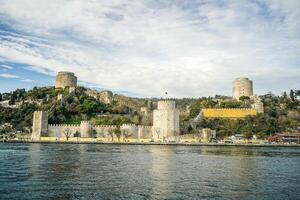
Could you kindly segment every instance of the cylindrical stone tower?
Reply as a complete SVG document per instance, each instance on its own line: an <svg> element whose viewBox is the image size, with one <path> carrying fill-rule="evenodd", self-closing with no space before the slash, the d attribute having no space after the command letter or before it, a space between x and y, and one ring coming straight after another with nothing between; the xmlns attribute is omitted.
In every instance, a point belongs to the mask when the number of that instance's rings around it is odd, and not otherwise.
<svg viewBox="0 0 300 200"><path fill-rule="evenodd" d="M172 137L178 135L179 135L179 110L177 110L175 105L175 101L167 100L163 100L165 101L159 101L158 103L157 110L154 110L153 115L153 136L154 140L164 140L168 138L168 137Z"/></svg>
<svg viewBox="0 0 300 200"><path fill-rule="evenodd" d="M238 99L242 96L246 96L250 97L253 96L253 84L252 80L249 80L249 79L245 77L241 77L234 80L232 84L232 94L233 98Z"/></svg>
<svg viewBox="0 0 300 200"><path fill-rule="evenodd" d="M73 74L75 73L69 72L58 72L58 74L56 76L55 88L60 88L64 89L66 87L76 87L77 85L77 77Z"/></svg>

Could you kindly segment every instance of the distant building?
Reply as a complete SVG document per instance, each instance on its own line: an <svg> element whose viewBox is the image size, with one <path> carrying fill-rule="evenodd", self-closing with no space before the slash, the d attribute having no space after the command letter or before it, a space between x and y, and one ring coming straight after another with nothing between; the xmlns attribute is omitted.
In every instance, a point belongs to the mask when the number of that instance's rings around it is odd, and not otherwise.
<svg viewBox="0 0 300 200"><path fill-rule="evenodd" d="M59 88L64 89L66 87L73 88L77 86L77 77L73 74L75 73L69 72L58 72L57 76L56 74L55 88Z"/></svg>
<svg viewBox="0 0 300 200"><path fill-rule="evenodd" d="M249 115L255 116L256 114L257 116L257 110L253 109L243 108L213 108L211 109L202 109L202 113L203 117L208 118L243 118Z"/></svg>
<svg viewBox="0 0 300 200"><path fill-rule="evenodd" d="M253 99L254 103L252 104L252 108L256 110L257 110L258 113L264 113L264 107L263 103L259 97L255 95L254 97L253 95Z"/></svg>
<svg viewBox="0 0 300 200"><path fill-rule="evenodd" d="M252 80L249 80L249 79L245 77L241 77L234 80L232 84L232 94L233 98L237 99L238 101L241 96L246 96L250 97L253 96L253 84Z"/></svg>

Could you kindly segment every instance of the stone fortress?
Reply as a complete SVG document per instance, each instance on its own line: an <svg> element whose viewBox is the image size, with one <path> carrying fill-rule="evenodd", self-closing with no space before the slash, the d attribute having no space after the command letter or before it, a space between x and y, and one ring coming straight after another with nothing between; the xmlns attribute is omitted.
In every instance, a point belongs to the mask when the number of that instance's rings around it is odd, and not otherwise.
<svg viewBox="0 0 300 200"><path fill-rule="evenodd" d="M61 138L68 137L93 138L97 138L103 141L113 141L115 138L122 141L132 139L139 142L144 141L169 141L168 137L169 138L179 135L179 111L175 107L175 101L166 100L158 102L159 108L158 110L154 110L155 114L154 120L153 124L156 126L147 126L131 124L124 124L120 127L112 125L104 125L94 126L88 121L81 121L81 125L53 124L48 124L48 113L45 111L35 111L34 114L33 121L32 134L31 139L35 141L39 141L43 137ZM117 131L119 128L120 132Z"/></svg>
<svg viewBox="0 0 300 200"><path fill-rule="evenodd" d="M45 111L35 111L34 114L31 140L38 141L43 137L60 139L58 138L97 138L98 141L126 141L133 140L137 142L151 141L158 142L166 142L184 140L191 138L195 138L199 139L204 137L209 138L216 138L216 132L209 129L203 129L202 133L194 134L180 135L179 117L180 113L176 106L175 101L171 100L161 100L157 102L157 109L153 109L152 126L148 126L131 124L124 124L120 127L113 125L94 125L87 121L81 121L80 125L58 124L48 124L48 113ZM244 78L238 78L233 81L233 98L237 100L242 96L247 96L254 100L254 104L252 104L252 108L243 108L239 109L231 108L224 109L220 108L212 109L202 109L197 118L205 117L206 118L241 118L263 112L263 104L258 96L253 95L253 84L251 80ZM58 89L62 89L69 88L69 93L76 90L77 84L77 77L71 72L59 72L56 77L55 88ZM125 96L118 96L114 97L112 91L104 91L100 92L88 89L85 94L95 98L101 102L109 105L114 99L125 102L124 100ZM144 115L148 115L152 110L152 106L147 106L139 105L141 111ZM60 93L59 100L63 98Z"/></svg>

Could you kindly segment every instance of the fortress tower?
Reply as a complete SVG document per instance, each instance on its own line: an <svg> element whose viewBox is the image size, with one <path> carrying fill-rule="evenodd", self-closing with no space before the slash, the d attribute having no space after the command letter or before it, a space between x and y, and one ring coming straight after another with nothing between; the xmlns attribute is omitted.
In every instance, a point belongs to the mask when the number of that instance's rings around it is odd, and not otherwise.
<svg viewBox="0 0 300 200"><path fill-rule="evenodd" d="M153 115L153 139L156 140L163 140L169 137L179 135L179 110L177 110L175 105L175 101L167 100L163 100L165 101L159 101L158 103L157 110L154 110Z"/></svg>
<svg viewBox="0 0 300 200"><path fill-rule="evenodd" d="M75 73L69 72L58 72L58 74L56 76L55 88L60 88L65 89L63 88L68 87L72 88L77 86L77 77L73 74Z"/></svg>
<svg viewBox="0 0 300 200"><path fill-rule="evenodd" d="M33 117L33 122L32 131L31 140L36 141L40 140L40 137L43 135L47 135L48 131L48 113L44 111L35 111Z"/></svg>
<svg viewBox="0 0 300 200"><path fill-rule="evenodd" d="M89 121L81 121L80 128L80 133L82 138L87 137L91 137L92 129L92 127Z"/></svg>
<svg viewBox="0 0 300 200"><path fill-rule="evenodd" d="M233 98L234 98L238 100L241 96L246 96L251 97L253 94L253 84L252 80L249 80L249 79L245 77L240 77L242 78L237 78L233 81L232 86L232 94Z"/></svg>

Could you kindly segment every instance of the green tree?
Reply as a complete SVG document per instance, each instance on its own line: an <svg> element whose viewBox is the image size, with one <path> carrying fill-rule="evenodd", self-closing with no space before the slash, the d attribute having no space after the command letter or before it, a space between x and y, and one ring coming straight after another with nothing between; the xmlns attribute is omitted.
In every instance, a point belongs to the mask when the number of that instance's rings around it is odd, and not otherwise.
<svg viewBox="0 0 300 200"><path fill-rule="evenodd" d="M15 105L16 101L16 94L14 93L10 96L9 105Z"/></svg>
<svg viewBox="0 0 300 200"><path fill-rule="evenodd" d="M250 97L248 96L242 96L238 99L241 101L251 100L250 99Z"/></svg>
<svg viewBox="0 0 300 200"><path fill-rule="evenodd" d="M122 134L120 133L122 133L120 128L118 125L116 129L114 129L114 133L118 139L119 143L120 141L120 139Z"/></svg>

